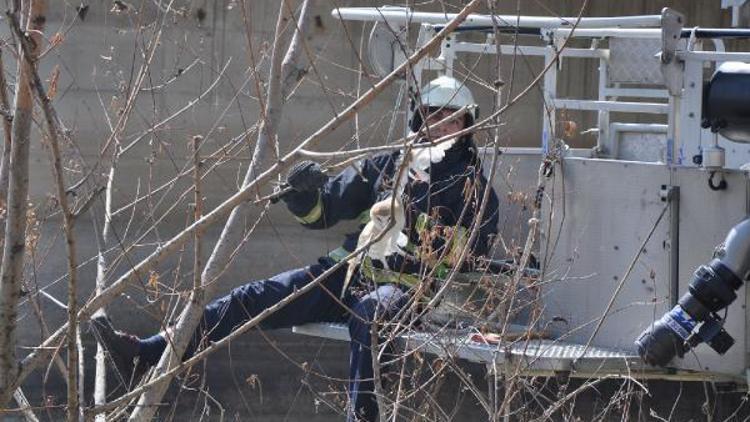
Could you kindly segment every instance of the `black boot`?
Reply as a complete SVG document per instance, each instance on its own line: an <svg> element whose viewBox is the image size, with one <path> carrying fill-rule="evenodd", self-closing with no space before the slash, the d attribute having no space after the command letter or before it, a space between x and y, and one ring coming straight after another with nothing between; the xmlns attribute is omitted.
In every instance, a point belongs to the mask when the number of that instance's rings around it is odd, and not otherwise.
<svg viewBox="0 0 750 422"><path fill-rule="evenodd" d="M98 342L101 343L114 364L118 379L123 383L128 390L137 384L149 366L141 359L139 359L140 339L134 335L115 330L110 319L104 315L98 315L91 318L90 322L92 330Z"/></svg>

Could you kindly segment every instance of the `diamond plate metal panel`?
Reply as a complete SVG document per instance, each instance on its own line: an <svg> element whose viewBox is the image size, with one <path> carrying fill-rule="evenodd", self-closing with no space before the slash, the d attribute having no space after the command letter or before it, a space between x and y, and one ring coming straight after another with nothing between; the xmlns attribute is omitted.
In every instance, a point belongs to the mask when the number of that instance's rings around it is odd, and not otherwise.
<svg viewBox="0 0 750 422"><path fill-rule="evenodd" d="M661 72L659 59L655 55L661 51L661 42L657 39L613 39L609 40L610 57L609 64L609 82L618 83L633 83L655 85L664 85L664 79Z"/></svg>
<svg viewBox="0 0 750 422"><path fill-rule="evenodd" d="M618 159L630 161L657 162L663 163L667 161L667 153L668 143L665 134L647 133L637 133L621 132L618 139L616 155Z"/></svg>
<svg viewBox="0 0 750 422"><path fill-rule="evenodd" d="M493 367L501 373L517 374L535 376L548 376L566 374L571 377L586 378L609 376L623 376L641 378L652 378L682 380L708 380L742 382L740 378L709 372L695 372L653 367L643 364L638 356L633 352L593 346L587 348L581 344L550 340L509 341L498 344L485 344L474 341L468 334L455 334L411 331L398 337L399 345L410 351L417 350L438 356L456 358ZM326 323L315 323L293 327L294 333L344 341L349 340L349 333L346 324Z"/></svg>

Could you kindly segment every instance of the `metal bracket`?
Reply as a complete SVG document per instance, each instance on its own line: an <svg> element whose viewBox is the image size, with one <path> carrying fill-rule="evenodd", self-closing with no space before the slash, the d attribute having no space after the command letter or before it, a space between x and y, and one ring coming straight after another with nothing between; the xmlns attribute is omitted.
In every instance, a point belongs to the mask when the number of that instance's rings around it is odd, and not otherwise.
<svg viewBox="0 0 750 422"><path fill-rule="evenodd" d="M669 269L670 291L670 302L673 307L677 304L679 297L679 245L680 241L679 237L680 199L680 186L662 185L659 193L661 201L669 203L670 208L669 211L670 224L669 235L669 242L670 246L669 253L670 264Z"/></svg>
<svg viewBox="0 0 750 422"><path fill-rule="evenodd" d="M448 76L453 76L453 63L456 55L455 50L456 37L455 32L454 34L450 34L443 39L441 43L440 54L435 60L442 65L444 69L444 74Z"/></svg>
<svg viewBox="0 0 750 422"><path fill-rule="evenodd" d="M375 22L369 37L367 49L369 62L372 68L373 72L382 78L389 74L397 67L406 60L408 52L408 43L406 35L407 30L406 25L392 24L388 20ZM388 9L400 10L408 14L408 8L392 7L388 7Z"/></svg>
<svg viewBox="0 0 750 422"><path fill-rule="evenodd" d="M671 202L675 200L679 200L680 189L679 186L674 186L664 184L666 185L662 185L659 192L659 196L662 202Z"/></svg>
<svg viewBox="0 0 750 422"><path fill-rule="evenodd" d="M684 22L684 16L675 10L665 7L662 11L662 50L660 54L661 66L661 70L669 93L674 96L680 96L683 85L683 72L684 64L677 59L676 51L679 43Z"/></svg>

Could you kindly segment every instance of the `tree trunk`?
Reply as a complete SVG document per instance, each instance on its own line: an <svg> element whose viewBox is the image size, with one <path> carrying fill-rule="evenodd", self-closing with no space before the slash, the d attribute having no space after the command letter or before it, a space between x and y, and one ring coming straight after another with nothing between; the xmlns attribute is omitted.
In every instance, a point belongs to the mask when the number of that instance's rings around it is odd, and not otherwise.
<svg viewBox="0 0 750 422"><path fill-rule="evenodd" d="M0 104L5 114L3 117L3 141L2 156L0 156L0 209L6 209L9 178L9 168L12 139L12 120L10 110L11 109L7 94L7 83L5 77L5 68L2 59L2 50L0 50ZM0 225L0 242L4 240L4 233L5 229L4 225Z"/></svg>
<svg viewBox="0 0 750 422"><path fill-rule="evenodd" d="M31 92L31 78L32 68L24 57L23 51L19 49L17 88L14 105L9 175L8 204L4 247L0 272L0 393L0 407L7 403L13 390L12 386L18 373L18 364L16 358L16 331L17 305L21 292L25 247L25 237L28 200L30 130L32 121L33 103ZM31 60L35 61L41 49L43 38L41 33L45 19L45 0L32 0L27 26L33 47Z"/></svg>

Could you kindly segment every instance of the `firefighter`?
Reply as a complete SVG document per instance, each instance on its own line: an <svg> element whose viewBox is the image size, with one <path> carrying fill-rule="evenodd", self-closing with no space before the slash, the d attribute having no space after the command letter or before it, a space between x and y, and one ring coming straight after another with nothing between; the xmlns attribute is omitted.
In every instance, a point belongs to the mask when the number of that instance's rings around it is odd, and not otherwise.
<svg viewBox="0 0 750 422"><path fill-rule="evenodd" d="M487 182L482 172L476 146L470 133L454 140L443 156L428 165L429 182L416 178L409 178L403 190L404 233L407 240L402 252L389 255L385 262L364 259L359 270L344 292L347 265L343 265L311 290L269 316L259 324L264 329L284 328L314 322L347 322L351 339L350 351L349 420L378 420L378 408L374 393L371 326L376 316L380 326L404 307L420 282L420 275L431 269L438 276L446 274L455 260L445 259L439 262L438 257L453 256L466 245L468 231L478 210ZM366 217L372 205L392 193L401 151L371 157L333 177L326 176L317 163L306 161L294 166L287 175L287 183L292 189L282 197L289 210L303 226L309 229L326 229L341 221ZM342 245L309 266L284 272L265 280L254 281L238 287L207 305L200 325L187 351L186 357L200 347L201 341L217 341L265 309L275 304L312 281L355 249L360 233L351 233ZM448 136L472 125L477 115L475 102L469 89L452 77L441 76L427 84L421 91L410 119L410 129L432 139ZM146 368L157 363L168 342L163 332L143 339L115 329L105 316L92 318L92 325L124 379L136 379ZM498 198L492 189L469 258L488 254L498 223ZM464 107L467 113L440 125L436 125ZM384 361L391 360L393 352L387 346Z"/></svg>

